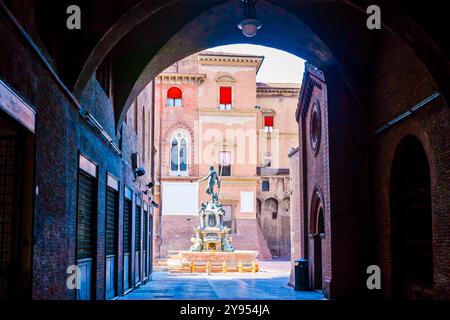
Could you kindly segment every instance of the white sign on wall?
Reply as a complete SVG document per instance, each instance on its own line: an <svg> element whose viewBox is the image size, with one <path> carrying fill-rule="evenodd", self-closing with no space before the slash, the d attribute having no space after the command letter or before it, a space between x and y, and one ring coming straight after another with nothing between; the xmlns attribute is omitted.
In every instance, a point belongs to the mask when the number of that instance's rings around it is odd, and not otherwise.
<svg viewBox="0 0 450 320"><path fill-rule="evenodd" d="M251 192L241 191L241 196L240 207L241 205L240 212L243 213L253 213L255 212L254 205L254 192Z"/></svg>
<svg viewBox="0 0 450 320"><path fill-rule="evenodd" d="M170 182L162 182L162 215L198 215L198 193L199 187L198 183Z"/></svg>

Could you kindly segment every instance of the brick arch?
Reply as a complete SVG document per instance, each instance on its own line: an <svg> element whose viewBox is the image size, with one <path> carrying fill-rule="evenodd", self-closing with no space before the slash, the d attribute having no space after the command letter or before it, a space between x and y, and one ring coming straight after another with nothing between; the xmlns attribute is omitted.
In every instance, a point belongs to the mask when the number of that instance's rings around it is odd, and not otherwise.
<svg viewBox="0 0 450 320"><path fill-rule="evenodd" d="M389 165L389 172L391 171L396 152L398 147L403 140L408 136L412 136L416 138L421 144L425 152L428 162L429 166L431 183L431 187L434 188L437 184L438 179L437 178L436 166L435 153L431 144L428 137L427 133L423 131L420 124L416 123L412 123L405 126L396 134L392 138L392 144L389 144L387 152L387 157Z"/></svg>
<svg viewBox="0 0 450 320"><path fill-rule="evenodd" d="M190 139L192 140L194 136L194 131L190 126L186 124L181 122L177 122L169 127L166 131L163 136L162 143L165 144L170 142L170 139L174 131L179 130L184 130L189 133Z"/></svg>
<svg viewBox="0 0 450 320"><path fill-rule="evenodd" d="M323 194L320 187L317 185L314 189L312 197L311 202L309 213L310 218L309 221L310 225L309 226L309 233L311 234L317 231L318 230L319 216L320 211L322 210L324 217L322 218L325 218L325 203L324 199Z"/></svg>
<svg viewBox="0 0 450 320"><path fill-rule="evenodd" d="M277 213L278 213L280 205L280 202L278 198L273 196L270 197L264 200L262 208L263 212L267 208L270 203L271 202L275 204L276 202L276 209Z"/></svg>
<svg viewBox="0 0 450 320"><path fill-rule="evenodd" d="M277 202L279 204L280 201L279 200L276 196L271 196L267 198L266 198L263 203L265 204L271 200L273 200Z"/></svg>
<svg viewBox="0 0 450 320"><path fill-rule="evenodd" d="M115 12L117 16L101 29L94 32L88 32L92 38L82 37L64 50L80 47L72 67L66 72L65 79L69 88L74 88L75 97L79 99L95 71L109 53L114 59L114 65L117 70L114 82L117 89L114 95L116 124L119 129L122 120L135 98L156 75L176 61L207 48L237 42L243 38L236 30L235 24L242 16L241 0L182 1L185 10L181 11L177 20L166 18L180 6L180 0L169 0L162 4L156 4L151 0L143 0L136 4L136 2L120 1L125 4L120 11L112 5L108 9ZM271 0L260 0L258 4L258 15L264 22L264 31L258 35L258 44L276 47L301 56L325 71L337 70L343 74L350 87L358 88L357 71L353 62L361 60L362 66L367 53L374 51L371 45L378 38L380 32L372 32L374 39L362 28L367 17L366 4L354 0L331 2L325 6L321 4L307 4L307 10L302 10L304 5L295 1ZM383 30L398 37L400 41L412 48L416 55L426 67L447 101L450 96L448 66L445 50L446 38L438 34L424 21L417 22L408 15L416 15L407 5L401 5L394 1L383 1L384 10L392 13L383 17ZM335 41L336 33L340 28L343 19L336 19L332 14L335 5L349 26L342 34L343 41ZM361 50L353 50L351 56L339 46L351 38L359 39ZM130 59L129 52L134 49L140 53L138 59ZM94 11L94 6L91 16L106 15L107 12ZM212 20L216 23L216 28L205 28ZM153 34L148 30L166 30L162 33ZM273 34L273 30L278 30L283 37ZM152 36L154 41L141 41ZM90 46L81 45L82 40ZM292 30L302 30L302 32L292 32ZM124 12L121 16L117 11Z"/></svg>

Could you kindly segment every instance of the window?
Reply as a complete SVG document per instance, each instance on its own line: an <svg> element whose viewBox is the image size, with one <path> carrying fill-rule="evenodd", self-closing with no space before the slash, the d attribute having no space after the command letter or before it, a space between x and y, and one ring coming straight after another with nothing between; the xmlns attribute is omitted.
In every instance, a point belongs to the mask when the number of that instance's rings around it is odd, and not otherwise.
<svg viewBox="0 0 450 320"><path fill-rule="evenodd" d="M186 135L178 131L172 138L171 143L170 159L171 157L171 171L172 175L176 175L180 176L183 175L187 175L188 167L188 140Z"/></svg>
<svg viewBox="0 0 450 320"><path fill-rule="evenodd" d="M219 153L219 159L220 163L219 168L219 175L224 176L231 176L231 152L225 152L225 151Z"/></svg>
<svg viewBox="0 0 450 320"><path fill-rule="evenodd" d="M167 106L170 107L181 107L182 105L182 90L176 87L173 87L169 89L167 93Z"/></svg>
<svg viewBox="0 0 450 320"><path fill-rule="evenodd" d="M265 116L264 119L264 131L270 133L268 132L273 132L274 124L274 117L272 116Z"/></svg>
<svg viewBox="0 0 450 320"><path fill-rule="evenodd" d="M226 86L228 87L223 86L221 87L220 88L220 94L219 109L222 110L231 110L232 108L232 87Z"/></svg>
<svg viewBox="0 0 450 320"><path fill-rule="evenodd" d="M265 192L269 192L270 190L270 182L268 181L263 181L262 184L262 191Z"/></svg>

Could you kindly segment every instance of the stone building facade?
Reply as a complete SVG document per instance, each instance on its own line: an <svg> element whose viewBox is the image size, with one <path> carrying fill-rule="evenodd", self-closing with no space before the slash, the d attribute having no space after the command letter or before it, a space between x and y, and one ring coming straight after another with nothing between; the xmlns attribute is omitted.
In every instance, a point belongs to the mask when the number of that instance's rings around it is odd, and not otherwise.
<svg viewBox="0 0 450 320"><path fill-rule="evenodd" d="M265 57L257 56L209 52L202 52L175 63L156 78L156 116L159 120L156 126L156 148L158 152L156 163L156 196L162 205L154 225L159 227L155 241L155 250L162 259L177 251L189 249L194 226L198 223L198 209L201 201L207 201L208 197L204 192L206 185L197 181L208 174L210 165L214 164L223 182L220 191L220 197L226 211L225 222L232 230L233 245L238 249L258 250L262 259L289 255L289 167L287 162L289 149L297 143L296 124L292 116L295 112L299 89L299 85L275 84L256 84L256 75Z"/></svg>
<svg viewBox="0 0 450 320"><path fill-rule="evenodd" d="M257 216L259 224L273 258L290 258L291 254L290 237L290 204L292 190L290 184L290 170L288 153L298 145L298 134L297 125L291 115L297 107L300 85L276 83L257 83L257 104L260 109L258 122L264 126L260 128L258 138L260 142L258 175L259 175L257 198ZM271 124L272 120L273 131L265 128L264 124Z"/></svg>

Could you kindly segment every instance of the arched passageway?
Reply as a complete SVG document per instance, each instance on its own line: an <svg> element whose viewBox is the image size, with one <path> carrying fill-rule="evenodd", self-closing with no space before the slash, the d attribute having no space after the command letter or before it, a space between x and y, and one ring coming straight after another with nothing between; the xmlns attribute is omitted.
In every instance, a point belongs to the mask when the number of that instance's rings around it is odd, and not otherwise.
<svg viewBox="0 0 450 320"><path fill-rule="evenodd" d="M291 199L298 211L299 223L292 225L302 257L310 257L315 247L309 246L309 235L317 233L311 200L316 185L323 191L323 218L326 237L322 243L322 278L323 290L331 298L371 296L365 285L365 268L376 260L383 268L383 280L388 281L390 264L387 240L390 195L385 193L392 140L408 132L418 132L430 138L430 145L425 154L435 156L437 197L432 193L433 202L432 213L437 220L431 239L446 237L449 186L448 161L450 116L447 104L450 89L447 38L437 35L433 22L448 23L445 13L436 14L434 7L396 1L375 1L383 8L383 30L366 29L366 4L359 1L316 1L262 0L258 2L257 15L264 25L258 36L248 41L285 50L309 61L300 98L297 118L300 136L297 185L301 191L299 199ZM134 132L123 125L126 113L143 89L154 77L171 64L195 52L219 45L244 41L235 25L243 16L241 0L179 1L134 0L80 1L87 13L81 31L64 29L66 16L60 15L71 2L63 0L48 6L32 1L34 10L27 11L30 1L0 1L0 90L10 94L0 101L1 108L10 111L27 104L36 115L35 184L25 190L34 207L27 210L34 219L34 234L32 262L34 278L27 282L35 299L72 299L76 296L61 280L66 274L67 264L76 264L77 189L78 169L98 172L96 185L105 190L111 175L120 180L119 220L124 221L125 200L130 203L129 231L143 218L134 213L143 197L135 175L139 166L136 154L144 154L148 173L155 153L143 151L136 138L142 124L135 122ZM433 252L435 285L429 292L434 297L448 297L449 251L441 242L433 241ZM130 256L129 275L118 274L117 291L125 294L124 277L132 287L135 272L141 273L140 260L131 258L142 242L128 240L129 249L119 244L121 255L125 250ZM416 191L401 182L406 173L402 168L393 171L393 207L401 212L411 212L399 198ZM403 224L403 213L393 229L399 236L393 243L393 252L405 245L400 239L423 222L429 223L429 214L413 219L410 225ZM97 284L104 283L103 244L100 240L92 253L97 260ZM105 219L103 192L98 192L98 230L92 239L102 239ZM408 296L418 270L413 270L408 279L399 281L400 294ZM433 23L424 22L416 12L432 12ZM416 239L419 247L429 246L430 234ZM100 284L93 293L97 299L105 299L104 287ZM397 266L416 256L400 254ZM423 180L417 179L411 186L424 187ZM86 168L81 168L80 159L88 159ZM382 292L383 298L391 295L389 288ZM15 114L15 121L22 124L20 117ZM111 81L104 81L104 70Z"/></svg>

